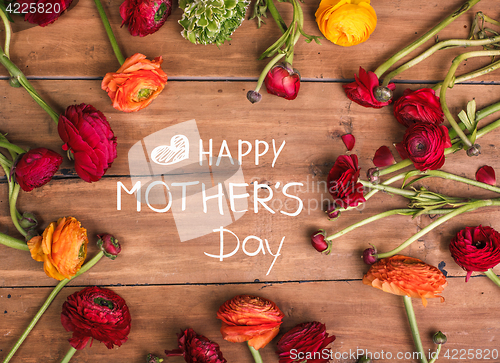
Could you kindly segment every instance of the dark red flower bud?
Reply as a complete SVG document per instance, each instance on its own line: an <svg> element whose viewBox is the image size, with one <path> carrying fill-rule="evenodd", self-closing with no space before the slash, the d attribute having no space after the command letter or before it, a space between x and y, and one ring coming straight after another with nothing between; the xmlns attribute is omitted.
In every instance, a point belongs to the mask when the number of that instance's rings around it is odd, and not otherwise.
<svg viewBox="0 0 500 363"><path fill-rule="evenodd" d="M330 362L331 350L325 348L335 340L335 335L330 336L327 332L324 324L317 322L309 322L300 324L296 326L286 333L282 337L277 344L277 350L276 352L279 356L279 363L291 363L298 362L305 363L309 362L314 363L326 363ZM299 359L296 358L300 355Z"/></svg>
<svg viewBox="0 0 500 363"><path fill-rule="evenodd" d="M379 175L380 173L378 167L374 167L376 168L372 168L368 169L367 173L367 177L372 184L378 184L380 180L380 176Z"/></svg>
<svg viewBox="0 0 500 363"><path fill-rule="evenodd" d="M329 220L334 220L340 217L341 213L339 209L336 205L335 203L331 203L328 208L325 212L326 213Z"/></svg>
<svg viewBox="0 0 500 363"><path fill-rule="evenodd" d="M298 71L292 68L289 63L276 65L269 71L264 80L268 93L284 98L291 101L297 97L300 87L300 75Z"/></svg>
<svg viewBox="0 0 500 363"><path fill-rule="evenodd" d="M322 253L329 254L331 250L331 246L332 246L331 242L326 240L325 237L326 237L325 230L321 229L312 234L311 237L311 241L312 245L317 251Z"/></svg>
<svg viewBox="0 0 500 363"><path fill-rule="evenodd" d="M82 290L74 293L68 297L62 308L61 322L66 331L73 331L73 336L69 341L71 346L78 350L84 349L90 339L95 339L100 341L105 344L108 349L112 349L115 345L120 346L127 341L130 330L131 318L129 311L124 299L109 289L101 288L95 286L85 288Z"/></svg>
<svg viewBox="0 0 500 363"><path fill-rule="evenodd" d="M115 259L117 255L121 252L121 247L117 239L113 236L109 234L101 234L96 236L100 239L97 242L98 247L103 251L105 256L113 260Z"/></svg>
<svg viewBox="0 0 500 363"><path fill-rule="evenodd" d="M447 338L445 334L444 334L440 331L439 331L433 335L433 341L434 343L439 345L444 344L447 342Z"/></svg>
<svg viewBox="0 0 500 363"><path fill-rule="evenodd" d="M468 227L458 232L456 236L452 239L449 246L451 254L457 264L467 271L466 281L468 281L474 271L484 272L500 263L500 233L490 227L480 225L476 227Z"/></svg>
<svg viewBox="0 0 500 363"><path fill-rule="evenodd" d="M14 172L16 181L24 191L28 192L34 189L42 186L49 182L57 171L63 159L60 155L53 151L43 148L36 148L29 151L21 156L19 160L14 167Z"/></svg>
<svg viewBox="0 0 500 363"><path fill-rule="evenodd" d="M251 90L247 92L247 99L252 103L257 103L261 101L262 97L263 96L259 93L253 90Z"/></svg>
<svg viewBox="0 0 500 363"><path fill-rule="evenodd" d="M370 265L371 265L378 261L377 255L377 251L375 247L371 248L369 248L364 250L363 253L363 260L365 264Z"/></svg>
<svg viewBox="0 0 500 363"><path fill-rule="evenodd" d="M128 25L128 29L131 35L143 37L147 35L152 34L159 30L163 25L171 13L172 7L172 0L125 0L120 7L120 14L123 20L121 26Z"/></svg>
<svg viewBox="0 0 500 363"><path fill-rule="evenodd" d="M481 146L478 144L474 144L473 146L469 148L466 152L469 157L475 156L479 156L481 153Z"/></svg>
<svg viewBox="0 0 500 363"><path fill-rule="evenodd" d="M444 120L444 114L441 106L439 97L436 96L434 90L429 88L424 88L414 91L407 89L405 90L402 97L397 100L394 105L394 115L398 121L398 122L407 127L411 126L412 124L421 122L430 123L437 125L441 124Z"/></svg>
<svg viewBox="0 0 500 363"><path fill-rule="evenodd" d="M116 138L105 116L91 105L87 105L83 104L69 106L64 113L59 118L58 129L59 135L64 142L63 150L70 150L73 155L75 162L75 169L80 178L88 182L93 182L98 181L112 164L117 155L116 148Z"/></svg>
<svg viewBox="0 0 500 363"><path fill-rule="evenodd" d="M360 172L360 168L358 166L358 159L356 155L342 155L337 158L333 167L330 171L327 180L329 191L333 198L335 204L342 208L352 206L354 207L365 201L363 194L364 190L362 184L358 182Z"/></svg>
<svg viewBox="0 0 500 363"><path fill-rule="evenodd" d="M20 4L20 9L28 9L24 16L26 21L32 24L37 24L42 27L50 24L57 20L66 9L67 11L73 0L18 0L15 2Z"/></svg>
<svg viewBox="0 0 500 363"><path fill-rule="evenodd" d="M223 356L218 344L209 340L209 339L202 335L198 335L193 329L189 328L184 331L181 330L181 333L177 334L178 338L178 343L179 349L169 351L165 351L167 357L174 356L183 356L185 361L188 363L226 363L227 361Z"/></svg>
<svg viewBox="0 0 500 363"><path fill-rule="evenodd" d="M386 106L391 102L390 93L395 89L395 85L391 82L386 88L386 90L379 88L379 78L372 72L366 72L363 68L359 67L359 78L355 74L355 81L349 84L343 85L344 90L348 98L354 102L365 107L380 108ZM377 97L375 94L375 90L377 90Z"/></svg>

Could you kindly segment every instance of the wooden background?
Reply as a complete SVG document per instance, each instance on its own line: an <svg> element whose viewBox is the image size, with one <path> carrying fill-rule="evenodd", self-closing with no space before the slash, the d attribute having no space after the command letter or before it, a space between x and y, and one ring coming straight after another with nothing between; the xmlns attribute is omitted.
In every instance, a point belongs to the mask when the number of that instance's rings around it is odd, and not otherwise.
<svg viewBox="0 0 500 363"><path fill-rule="evenodd" d="M266 63L256 59L280 34L271 18L260 30L254 21L246 21L222 47L194 45L180 36L182 11L175 6L172 15L158 32L143 38L133 37L121 25L118 0L103 2L124 55L140 52L151 58L162 55L169 80L163 93L147 108L131 115L116 111L100 85L103 75L119 68L92 0L80 0L77 5L53 24L44 28L35 27L13 33L10 58L24 71L43 98L58 112L75 103L90 103L106 115L118 139L118 157L100 182L89 184L76 177L72 163L65 160L54 180L42 188L20 195L19 210L35 212L42 227L62 216L72 215L82 222L90 235L89 256L96 254L95 234L105 232L115 234L124 249L115 261L104 259L61 292L11 362L58 362L67 353L69 335L60 324L60 309L67 296L87 285L110 287L128 301L133 321L128 343L110 352L99 341L74 355L72 362L143 362L148 351L163 355L163 350L176 348L176 332L189 327L219 343L227 361L244 363L253 361L245 345L225 342L220 335L216 311L223 302L239 294L255 294L275 301L285 314L282 333L304 321L320 320L337 339L332 346L333 353L346 354L361 349L374 353L409 353L414 349L401 298L363 285L360 280L367 270L359 255L373 242L381 252L392 249L431 222L431 218L395 216L364 227L334 241L331 256L320 255L310 245L309 234L321 227L331 233L387 209L406 206L400 197L379 193L362 208L345 213L337 221L329 222L320 207L329 198L323 183L337 156L347 152L340 136L350 132L357 138L353 153L358 155L363 174L371 167L375 149L401 140L404 130L392 117L392 107L369 110L347 100L341 83L350 82L360 66L371 71L400 48L411 42L461 5L462 0L424 1L379 0L372 3L378 15L377 28L367 43L343 49L323 39L322 45L297 43L294 64L303 77L298 99L289 101L267 94L263 86L263 101L253 105L245 99ZM248 257L241 251L222 262L204 255L219 253L219 238L216 232L181 244L171 212L160 214L145 208L136 213L134 196L123 194L121 211L117 210L116 190L118 181L131 188L127 152L137 141L157 131L195 118L202 140L213 139L215 154L224 139L235 153L238 140L287 142L274 168L270 151L256 167L250 155L243 160L244 181L270 184L300 182L305 186L292 192L304 201L304 210L297 217L250 211L228 227L241 240L250 235L268 239L274 254L283 235L285 242L270 274L265 275L274 258L268 254ZM498 287L480 274L465 284L463 270L454 263L448 252L449 239L466 226L483 224L500 230L500 209L492 208L462 215L421 238L402 253L425 260L447 272L449 284L443 294L446 301L431 300L425 309L418 300L414 304L425 350L435 349L430 336L439 329L449 337L443 351L499 349ZM32 260L28 253L0 246L0 359L3 359L57 282L44 274L42 264ZM55 124L23 90L9 87L6 71L0 69L0 132L7 133L10 141L24 148L47 147L63 153ZM445 50L397 77L397 97L407 88L417 89L443 79L452 60L462 49ZM451 112L456 114L474 97L479 108L499 101L499 71L447 91ZM498 137L500 130L481 138L482 156L468 159L463 153L449 156L443 169L471 178L480 166L489 165L500 171ZM494 18L500 16L496 0L484 0L442 32L438 39L466 37L475 12L480 10ZM436 191L461 196L490 197L494 195L443 181L426 179L425 186ZM0 177L0 231L19 238L9 218L6 178ZM314 18L319 0L303 3L306 32L320 36ZM265 362L277 362L275 340L261 351ZM486 64L488 59L473 59L460 66L457 75ZM292 8L287 4L278 4L288 20ZM482 359L440 359L474 363ZM280 193L274 194L278 204L287 200ZM333 362L354 362L351 356ZM194 230L200 220L192 219ZM183 362L181 357L167 361Z"/></svg>

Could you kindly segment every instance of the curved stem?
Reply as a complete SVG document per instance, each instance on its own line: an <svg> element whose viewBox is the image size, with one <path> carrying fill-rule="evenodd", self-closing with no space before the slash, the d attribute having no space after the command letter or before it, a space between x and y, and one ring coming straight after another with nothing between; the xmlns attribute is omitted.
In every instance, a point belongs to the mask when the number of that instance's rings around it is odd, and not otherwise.
<svg viewBox="0 0 500 363"><path fill-rule="evenodd" d="M500 278L495 274L491 268L484 272L484 273L487 277L491 279L496 285L500 287Z"/></svg>
<svg viewBox="0 0 500 363"><path fill-rule="evenodd" d="M474 5L481 0L468 0L459 8L424 35L395 54L390 58L379 66L374 72L379 79L391 66L411 52L423 44L430 39L440 31L461 15L467 11Z"/></svg>
<svg viewBox="0 0 500 363"><path fill-rule="evenodd" d="M436 351L431 354L432 359L428 362L431 363L435 363L439 357L440 352L442 347L442 344L438 344Z"/></svg>
<svg viewBox="0 0 500 363"><path fill-rule="evenodd" d="M3 363L9 362L28 335L55 298L61 290L69 281L73 280L79 276L84 273L96 264L105 254L101 251L85 264L81 268L75 275L71 280L65 279L60 281L53 290L40 309L32 320L28 326L4 360Z"/></svg>
<svg viewBox="0 0 500 363"><path fill-rule="evenodd" d="M18 214L16 206L17 200L19 193L20 189L20 185L16 184L13 189L12 195L11 196L9 200L10 212L11 218L13 222L13 223L20 234L21 233L25 238L27 234L27 232L20 226L18 218L17 219Z"/></svg>
<svg viewBox="0 0 500 363"><path fill-rule="evenodd" d="M462 83L474 78L487 74L499 68L500 66L500 60L479 69L457 77L452 77L448 88L452 88L456 84ZM441 88L444 82L439 82L431 88L436 91Z"/></svg>
<svg viewBox="0 0 500 363"><path fill-rule="evenodd" d="M444 48L459 47L457 46L464 47L479 46L491 44L496 43L500 41L500 35L495 37L478 40L474 40L452 39L444 41L440 41L431 47L426 51L394 70L384 77L382 84L382 86L387 86L394 77L424 60L430 56L437 51Z"/></svg>
<svg viewBox="0 0 500 363"><path fill-rule="evenodd" d="M357 228L386 217L399 214L404 215L410 215L418 213L423 214L446 214L451 212L455 209L441 209L429 210L423 211L419 209L394 209L373 216L365 219L350 226L340 231L325 238L326 241L330 241L339 237L340 237Z"/></svg>
<svg viewBox="0 0 500 363"><path fill-rule="evenodd" d="M248 342L247 341L247 345L251 353L253 358L254 358L255 363L263 363L260 353L260 352L248 344Z"/></svg>
<svg viewBox="0 0 500 363"><path fill-rule="evenodd" d="M412 304L411 298L407 296L403 296L404 304L407 315L411 330L415 346L419 354L419 359L421 363L428 363L423 347L420 336L416 320L416 318Z"/></svg>
<svg viewBox="0 0 500 363"><path fill-rule="evenodd" d="M263 70L257 82L256 89L255 87L255 92L259 92L260 88L261 88L265 78L267 74L270 70L279 60L285 56L285 54L278 54L269 62Z"/></svg>
<svg viewBox="0 0 500 363"><path fill-rule="evenodd" d="M6 56L10 59L10 49L11 35L12 31L10 23L7 17L1 8L0 9L0 17L2 20L4 25L5 31L6 32L5 37L4 52Z"/></svg>
<svg viewBox="0 0 500 363"><path fill-rule="evenodd" d="M111 28L110 24L103 7L100 0L94 0L95 3L100 16L111 44L113 50L117 59L121 66L124 63L125 59L123 55L120 50L115 37Z"/></svg>
<svg viewBox="0 0 500 363"><path fill-rule="evenodd" d="M488 190L493 192L500 193L500 188L495 186L494 186L474 180L458 176L444 171L438 170L427 170L426 172L422 172L421 175L429 175L455 181L460 182L478 187Z"/></svg>
<svg viewBox="0 0 500 363"><path fill-rule="evenodd" d="M29 251L29 248L25 242L2 233L0 233L0 244L2 244L8 247L9 247L25 251Z"/></svg>
<svg viewBox="0 0 500 363"><path fill-rule="evenodd" d="M12 144L9 142L0 141L0 147L5 148L18 154L22 154L27 152L26 151L16 145Z"/></svg>
<svg viewBox="0 0 500 363"><path fill-rule="evenodd" d="M454 217L460 214L483 207L488 206L496 205L496 206L500 205L500 201L496 200L481 200L479 201L475 201L467 204L454 210L454 211L443 216L434 221L422 229L404 242L396 248L388 252L384 253L378 253L376 256L378 259L390 257L398 253L407 247L412 243L420 238L436 227L444 223Z"/></svg>
<svg viewBox="0 0 500 363"><path fill-rule="evenodd" d="M61 362L62 363L68 363L76 352L77 350L71 346L67 353Z"/></svg>
<svg viewBox="0 0 500 363"><path fill-rule="evenodd" d="M278 26L281 32L284 33L287 31L287 26L274 4L274 0L266 0L267 8Z"/></svg>

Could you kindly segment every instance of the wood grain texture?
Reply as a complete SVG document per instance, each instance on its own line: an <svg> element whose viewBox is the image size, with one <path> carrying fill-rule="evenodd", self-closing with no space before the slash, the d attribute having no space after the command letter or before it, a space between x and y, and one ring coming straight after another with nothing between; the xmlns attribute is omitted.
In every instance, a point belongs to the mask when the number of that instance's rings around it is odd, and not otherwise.
<svg viewBox="0 0 500 363"><path fill-rule="evenodd" d="M182 11L176 4L172 14L162 28L156 33L143 38L131 36L125 27L120 28L122 20L119 14L120 0L111 0L103 2L123 54L127 56L140 52L152 58L161 55L164 59L163 68L170 77L211 77L226 78L243 77L256 79L267 62L257 60L261 53L279 38L279 30L271 18L258 30L255 21L244 21L234 34L231 42L219 47L192 44L180 36L181 26L176 22L182 17ZM305 79L352 79L360 66L371 71L403 47L417 39L444 18L460 7L464 0L453 0L445 2L420 2L416 4L394 0L385 0L372 4L377 13L378 21L376 30L367 42L351 47L339 47L323 38L322 45L307 44L301 39L296 47L294 65ZM53 24L44 28L35 27L16 32L13 37L12 59L28 76L47 77L103 77L106 72L113 72L119 67L110 46L94 4L91 0L80 0L77 5ZM455 56L462 53L463 49L446 49L396 78L407 80L442 80ZM484 0L440 33L439 39L463 38L468 35L474 12L481 11L494 18L496 14L496 0ZM316 24L314 14L319 4L318 0L303 3L305 31L314 35L321 35ZM465 62L459 69L457 75L488 63L488 59L476 59ZM287 23L291 18L291 6L287 4L278 4ZM498 71L477 80L486 82L499 80ZM423 49L432 45L433 39ZM0 75L7 75L1 68ZM410 54L411 58L421 51Z"/></svg>

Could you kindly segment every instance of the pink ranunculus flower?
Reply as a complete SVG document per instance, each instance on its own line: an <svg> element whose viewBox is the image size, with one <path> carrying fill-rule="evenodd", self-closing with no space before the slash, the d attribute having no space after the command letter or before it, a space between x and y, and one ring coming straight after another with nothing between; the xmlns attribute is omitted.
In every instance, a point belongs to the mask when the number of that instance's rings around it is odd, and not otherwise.
<svg viewBox="0 0 500 363"><path fill-rule="evenodd" d="M428 88L425 88L414 91L407 89L405 90L402 97L397 100L394 104L394 115L399 123L407 127L415 123L421 122L432 123L438 125L444 121L444 114L441 106L439 97L435 95L435 90Z"/></svg>
<svg viewBox="0 0 500 363"><path fill-rule="evenodd" d="M290 64L286 63L287 64L280 64L275 66L269 71L264 80L268 93L290 100L294 100L297 96L300 88L300 74L296 70L292 68Z"/></svg>

